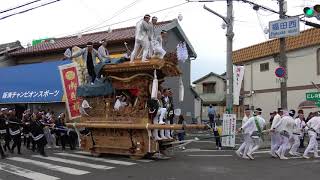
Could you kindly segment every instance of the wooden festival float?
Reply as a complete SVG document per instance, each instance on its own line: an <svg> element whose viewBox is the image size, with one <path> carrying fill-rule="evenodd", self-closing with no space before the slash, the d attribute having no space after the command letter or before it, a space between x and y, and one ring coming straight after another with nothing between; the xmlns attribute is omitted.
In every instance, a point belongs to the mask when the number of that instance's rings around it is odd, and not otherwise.
<svg viewBox="0 0 320 180"><path fill-rule="evenodd" d="M205 125L187 125L184 127L178 124L170 125L165 125L153 124L149 114L149 110L147 106L147 102L150 98L151 94L151 88L154 76L154 70L156 70L160 87L165 77L179 76L181 73L177 65L178 62L175 54L167 54L164 60L152 59L148 62L142 62L136 59L134 63L126 62L104 66L101 72L108 80L112 85L114 92L110 95L94 97L80 97L87 100L91 108L85 109L88 115L80 117L80 123L67 123L67 127L86 128L91 132L86 135L81 135L81 147L84 151L88 151L95 155L104 154L112 154L127 155L133 158L142 158L164 150L171 146L169 142L175 140L162 140L156 141L152 136L152 129L169 129L173 130L188 129L204 129ZM114 106L116 100L116 96L121 93L128 94L127 98L128 106L115 111Z"/></svg>

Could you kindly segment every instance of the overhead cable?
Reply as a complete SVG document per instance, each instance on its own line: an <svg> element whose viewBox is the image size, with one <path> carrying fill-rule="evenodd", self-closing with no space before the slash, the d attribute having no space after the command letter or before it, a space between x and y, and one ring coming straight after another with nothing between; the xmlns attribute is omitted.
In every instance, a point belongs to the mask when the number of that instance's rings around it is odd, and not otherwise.
<svg viewBox="0 0 320 180"><path fill-rule="evenodd" d="M54 1L53 1L39 5L40 6L36 6L32 8L31 8L21 11L11 14L6 16L0 17L0 20L2 20L10 17L15 15L22 14L27 12L41 7L46 6L50 4L56 3L57 2L62 0L56 0Z"/></svg>

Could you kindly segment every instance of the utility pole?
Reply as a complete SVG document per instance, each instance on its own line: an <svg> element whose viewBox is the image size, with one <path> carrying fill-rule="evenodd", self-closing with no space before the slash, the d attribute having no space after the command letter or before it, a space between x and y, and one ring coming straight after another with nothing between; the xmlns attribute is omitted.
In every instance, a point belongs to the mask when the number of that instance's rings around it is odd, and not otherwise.
<svg viewBox="0 0 320 180"><path fill-rule="evenodd" d="M226 54L227 61L227 65L226 63L227 69L227 91L226 100L227 112L231 114L233 111L233 64L232 59L233 43L233 39L234 35L233 28L234 19L233 14L233 0L227 0L227 18L226 18L228 22L227 23L227 34L226 32L227 40L227 56Z"/></svg>
<svg viewBox="0 0 320 180"><path fill-rule="evenodd" d="M227 17L225 17L214 11L208 8L204 5L204 9L205 9L223 19L226 24L227 28L226 36L227 38L227 48L226 57L227 61L226 64L227 83L226 81L227 86L226 91L226 110L230 115L233 111L233 63L232 59L233 43L234 32L233 31L234 18L233 15L233 0L226 0L227 4Z"/></svg>
<svg viewBox="0 0 320 180"><path fill-rule="evenodd" d="M282 81L280 82L280 86L281 104L281 108L286 109L287 109L287 73L288 75L287 66L286 47L286 43L285 38L280 38L280 44L279 59L279 65L285 69L286 70L286 74ZM285 19L286 17L284 9L284 2L286 0L279 0L279 15L280 19Z"/></svg>

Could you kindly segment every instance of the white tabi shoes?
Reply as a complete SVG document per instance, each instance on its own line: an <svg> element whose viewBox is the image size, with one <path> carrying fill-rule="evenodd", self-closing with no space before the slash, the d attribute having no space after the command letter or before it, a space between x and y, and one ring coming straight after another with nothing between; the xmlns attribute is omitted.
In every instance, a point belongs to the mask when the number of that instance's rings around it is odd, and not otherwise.
<svg viewBox="0 0 320 180"><path fill-rule="evenodd" d="M164 131L166 130L163 129L161 130L160 131L160 137L162 140L169 139L165 136Z"/></svg>
<svg viewBox="0 0 320 180"><path fill-rule="evenodd" d="M311 158L306 155L303 155L303 158L305 159L309 159Z"/></svg>
<svg viewBox="0 0 320 180"><path fill-rule="evenodd" d="M272 157L273 158L278 158L278 156L274 153L270 152L270 154Z"/></svg>
<svg viewBox="0 0 320 180"><path fill-rule="evenodd" d="M165 130L166 135L165 136L169 139L173 139L173 137L171 137L170 132L170 130Z"/></svg>
<svg viewBox="0 0 320 180"><path fill-rule="evenodd" d="M160 119L159 124L162 125L166 124L162 119L161 121Z"/></svg>
<svg viewBox="0 0 320 180"><path fill-rule="evenodd" d="M243 154L240 152L239 151L235 151L236 155L241 158L243 157Z"/></svg>
<svg viewBox="0 0 320 180"><path fill-rule="evenodd" d="M292 156L301 156L301 154L297 152L293 152L289 151L289 154Z"/></svg>
<svg viewBox="0 0 320 180"><path fill-rule="evenodd" d="M281 155L280 160L288 160L290 158L284 157L286 156L282 156Z"/></svg>
<svg viewBox="0 0 320 180"><path fill-rule="evenodd" d="M252 154L247 153L247 157L251 159L249 160L254 160L254 156L253 158Z"/></svg>
<svg viewBox="0 0 320 180"><path fill-rule="evenodd" d="M243 155L241 158L249 160L252 160L247 156Z"/></svg>
<svg viewBox="0 0 320 180"><path fill-rule="evenodd" d="M158 132L160 130L154 130L153 133L153 138L156 140L163 140L161 139L163 138L159 137Z"/></svg>

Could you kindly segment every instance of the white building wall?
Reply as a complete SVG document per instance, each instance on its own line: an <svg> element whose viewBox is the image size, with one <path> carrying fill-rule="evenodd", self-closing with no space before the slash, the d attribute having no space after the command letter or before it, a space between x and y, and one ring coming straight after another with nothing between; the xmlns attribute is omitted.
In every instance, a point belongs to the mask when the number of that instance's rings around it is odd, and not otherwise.
<svg viewBox="0 0 320 180"><path fill-rule="evenodd" d="M194 108L195 116L195 117L199 125L201 122L201 100L196 98L194 100L194 106L195 110Z"/></svg>
<svg viewBox="0 0 320 180"><path fill-rule="evenodd" d="M276 110L277 108L281 106L280 95L280 91L259 93L255 92L250 94L250 92L260 90L267 90L280 88L280 83L279 79L275 77L274 71L280 65L274 61L273 57L267 57L247 63L245 65L244 85L244 89L247 93L244 100L244 105L254 106L254 108L261 107L263 110L263 117L267 120L269 120L269 113ZM317 84L320 84L320 77L317 73L317 62L316 53L319 46L302 49L287 53L288 61L288 77L287 86L290 88L300 86L307 86L311 85L311 81ZM310 92L317 91L314 89L306 89L292 90L288 89L288 109L297 109L300 103L305 100L305 93ZM260 72L260 64L269 62L269 70L264 72ZM306 110L306 114L312 110Z"/></svg>
<svg viewBox="0 0 320 180"><path fill-rule="evenodd" d="M320 83L319 75L317 75L317 49L320 48L320 47L312 47L314 48L310 48L304 49L290 53L288 53L288 83L287 81L288 87L297 86L311 85L311 80L315 83Z"/></svg>
<svg viewBox="0 0 320 180"><path fill-rule="evenodd" d="M269 122L269 113L275 111L278 106L279 108L280 98L280 93L278 92L274 92L270 93L262 93L254 94L252 95L253 103L254 104L251 104L255 108L260 108L263 110L262 115L263 119L264 117L266 121ZM251 98L246 98L245 100L245 104L250 104L250 99Z"/></svg>

